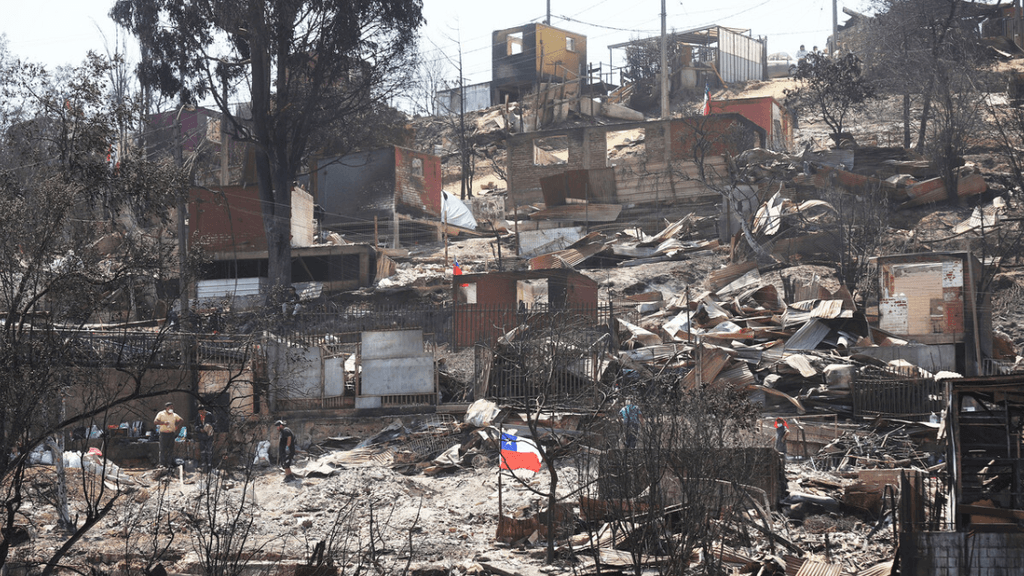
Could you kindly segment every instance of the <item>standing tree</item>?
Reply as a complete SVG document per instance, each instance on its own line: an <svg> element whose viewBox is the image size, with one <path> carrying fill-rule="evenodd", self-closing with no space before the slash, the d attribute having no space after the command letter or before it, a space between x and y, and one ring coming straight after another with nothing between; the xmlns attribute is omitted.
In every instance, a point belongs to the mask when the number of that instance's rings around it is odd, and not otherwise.
<svg viewBox="0 0 1024 576"><path fill-rule="evenodd" d="M137 155L127 155L117 164L107 154L134 113L127 101L111 99L110 63L93 54L82 67L50 73L36 65L0 61L0 317L0 454L0 526L0 567L6 563L23 498L30 450L73 427L104 421L113 410L135 400L160 395L186 382L156 383L144 375L166 343L166 332L156 331L138 338L119 322L155 318L155 279L164 278L173 258L163 230L183 176L172 167L145 162ZM119 492L100 483L89 494L82 517L70 515L64 502L57 503L68 540L52 554L44 574L55 570L61 558L112 508ZM86 322L118 323L119 328L102 333L80 330Z"/></svg>
<svg viewBox="0 0 1024 576"><path fill-rule="evenodd" d="M241 0L181 2L177 0L117 0L111 13L112 18L138 37L145 57L139 68L140 80L165 94L177 94L182 103L193 103L202 98L213 98L235 138L255 144L255 162L269 255L269 278L278 292L291 283L290 232L292 185L312 148L335 135L358 130L360 119L399 90L415 45L415 31L423 23L421 0ZM227 93L251 98L251 106L242 110L230 109Z"/></svg>
<svg viewBox="0 0 1024 576"><path fill-rule="evenodd" d="M526 425L538 451L541 469L548 474L546 486L534 486L530 479L513 472L513 478L521 485L546 500L547 510L544 520L548 535L546 557L548 564L554 560L556 525L560 521L559 503L567 497L560 494L559 459L580 448L585 439L584 433L597 423L598 415L611 399L608 387L595 380L607 345L607 334L594 325L594 317L566 309L527 316L520 325L503 337L497 349L494 372L499 383L496 395L524 416ZM560 418L570 411L581 412L576 433L568 433L558 425Z"/></svg>
<svg viewBox="0 0 1024 576"><path fill-rule="evenodd" d="M824 121L833 132L832 138L838 145L843 137L843 130L848 113L857 105L862 103L873 95L873 88L861 74L861 62L857 56L850 54L835 58L816 52L807 55L799 64L795 76L803 84L794 91L787 90L787 106L808 106L820 112Z"/></svg>
<svg viewBox="0 0 1024 576"><path fill-rule="evenodd" d="M918 127L916 148L935 162L944 178L950 203L957 203L957 169L962 163L959 158L971 143L971 136L979 122L985 96L979 88L983 83L981 77L985 52L979 31L978 20L969 13L972 4L959 0L878 0L876 8L878 15L870 31L871 44L877 48L870 74L882 80L885 88L904 95L904 145L910 147L910 94L921 94L921 115ZM933 137L926 141L929 132Z"/></svg>

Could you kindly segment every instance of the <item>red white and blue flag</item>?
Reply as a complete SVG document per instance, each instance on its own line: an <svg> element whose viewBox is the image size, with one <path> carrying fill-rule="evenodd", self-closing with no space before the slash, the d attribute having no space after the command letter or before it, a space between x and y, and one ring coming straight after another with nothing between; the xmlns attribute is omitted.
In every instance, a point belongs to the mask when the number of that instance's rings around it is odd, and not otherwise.
<svg viewBox="0 0 1024 576"><path fill-rule="evenodd" d="M453 262L453 276L458 276L463 275L463 271L456 257ZM468 287L468 284L464 283L459 286L464 287Z"/></svg>
<svg viewBox="0 0 1024 576"><path fill-rule="evenodd" d="M709 88L706 82L705 87L704 98L702 112L703 115L706 116L710 114L710 107Z"/></svg>
<svg viewBox="0 0 1024 576"><path fill-rule="evenodd" d="M529 439L519 437L513 434L502 433L500 448L500 469L512 470L521 469L526 469L539 473L541 466L541 454L535 443Z"/></svg>

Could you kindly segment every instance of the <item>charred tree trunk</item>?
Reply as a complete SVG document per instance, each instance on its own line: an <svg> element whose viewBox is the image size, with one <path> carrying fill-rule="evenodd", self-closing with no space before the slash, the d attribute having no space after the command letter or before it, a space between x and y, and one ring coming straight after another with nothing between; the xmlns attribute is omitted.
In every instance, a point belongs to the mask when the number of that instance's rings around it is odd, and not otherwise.
<svg viewBox="0 0 1024 576"><path fill-rule="evenodd" d="M264 226L268 244L268 274L271 285L271 299L284 293L284 287L291 284L290 247L290 232L291 198L288 177L283 171L280 154L271 148L271 69L269 51L264 41L269 35L263 31L252 35L251 67L252 75L252 111L253 127L256 143L256 169ZM254 1L251 5L251 25L255 27L266 27L262 4Z"/></svg>

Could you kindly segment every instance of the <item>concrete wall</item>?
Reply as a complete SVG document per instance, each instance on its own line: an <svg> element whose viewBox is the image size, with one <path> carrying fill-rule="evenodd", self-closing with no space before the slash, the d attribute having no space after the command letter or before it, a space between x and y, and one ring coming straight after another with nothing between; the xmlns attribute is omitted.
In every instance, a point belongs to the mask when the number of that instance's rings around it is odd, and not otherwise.
<svg viewBox="0 0 1024 576"><path fill-rule="evenodd" d="M977 533L971 534L959 532L919 532L901 535L901 573L905 576L958 576L966 574L973 576L1017 576L1024 573L1024 533Z"/></svg>
<svg viewBox="0 0 1024 576"><path fill-rule="evenodd" d="M711 181L724 174L724 154L735 155L743 151L763 144L765 132L753 122L737 114L718 114L710 116L663 121L641 122L538 132L513 135L508 141L507 166L509 181L507 209L543 201L540 179L575 170L602 170L608 168L607 132L641 129L644 133L644 153L636 158L618 160L614 166L615 194L608 202L627 205L669 201L677 202L696 198L719 195L717 191L706 188L699 179L699 170L694 162L695 150L717 169L705 167L706 177ZM535 159L534 146L536 140L550 138L554 136L566 136L568 151L566 163L538 164Z"/></svg>

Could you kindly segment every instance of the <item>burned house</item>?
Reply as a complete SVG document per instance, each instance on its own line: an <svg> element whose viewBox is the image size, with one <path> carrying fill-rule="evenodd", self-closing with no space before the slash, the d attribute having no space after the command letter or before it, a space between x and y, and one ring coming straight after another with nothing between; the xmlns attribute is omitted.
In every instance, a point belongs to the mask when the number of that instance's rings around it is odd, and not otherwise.
<svg viewBox="0 0 1024 576"><path fill-rule="evenodd" d="M254 186L228 186L213 188L194 188L190 191L189 214L189 249L202 249L211 260L196 288L196 296L201 306L232 306L239 308L262 304L268 285L268 252L258 188ZM311 195L299 188L294 188L292 195L292 280L300 285L297 289L309 289L313 292L351 290L372 284L376 272L377 258L374 248L361 244L315 244L314 206Z"/></svg>
<svg viewBox="0 0 1024 576"><path fill-rule="evenodd" d="M518 101L524 96L536 90L539 84L575 82L586 76L587 56L586 36L566 31L542 23L533 23L522 26L492 32L492 79L490 85L492 105L503 103L507 97L510 101Z"/></svg>
<svg viewBox="0 0 1024 576"><path fill-rule="evenodd" d="M194 167L193 183L197 185L214 185L241 184L245 182L256 182L254 159L251 154L253 149L250 143L241 142L224 133L219 112L203 107L193 107L154 114L149 117L146 142L150 156L165 155L171 158L173 149L180 144L182 154Z"/></svg>
<svg viewBox="0 0 1024 576"><path fill-rule="evenodd" d="M516 327L525 319L524 315L538 311L569 311L596 319L598 303L597 282L573 270L553 269L549 270L458 275L453 278L453 342L456 347L472 346L479 343L491 344L500 336Z"/></svg>
<svg viewBox="0 0 1024 576"><path fill-rule="evenodd" d="M624 216L640 216L648 212L662 217L661 208L667 206L684 207L688 211L701 204L716 205L721 195L709 184L724 182L727 171L724 153L733 155L764 144L765 130L740 114L719 114L709 116L660 121L627 123L513 135L508 142L508 196L506 210L513 211L519 206L546 201L541 180L574 171L588 171L591 181L601 181L596 185L587 187L587 201L592 204L621 205ZM629 155L612 159L612 154L623 134L628 136Z"/></svg>
<svg viewBox="0 0 1024 576"><path fill-rule="evenodd" d="M793 118L787 110L776 100L770 96L765 97L743 98L724 100L709 100L711 114L720 114L737 113L750 120L765 130L765 148L774 151L783 152L792 149L794 123Z"/></svg>
<svg viewBox="0 0 1024 576"><path fill-rule="evenodd" d="M490 85L489 81L477 84L453 87L445 90L440 90L435 94L434 105L435 114L442 115L457 114L485 109L491 106Z"/></svg>
<svg viewBox="0 0 1024 576"><path fill-rule="evenodd" d="M1024 517L1024 460L1021 456L1024 419L1024 378L1019 374L945 380L946 402L943 431L946 441L945 474L931 476L918 472L905 474L901 481L899 558L902 574L910 576L929 576L935 574L975 574L988 575L1017 574L1024 570L1024 531L1020 528Z"/></svg>
<svg viewBox="0 0 1024 576"><path fill-rule="evenodd" d="M862 349L863 353L888 361L901 358L932 372L947 371L973 376L984 374L984 359L992 357L991 309L987 293L979 298L978 288L982 275L982 265L967 252L947 253L916 253L878 257L879 280L878 329L908 342L909 346L881 346Z"/></svg>
<svg viewBox="0 0 1024 576"><path fill-rule="evenodd" d="M317 204L323 208L324 214L321 223L323 230L337 232L350 241L399 246L404 242L433 241L438 239L442 210L442 175L439 157L396 146L333 158L319 159L312 162L309 180L309 188Z"/></svg>

